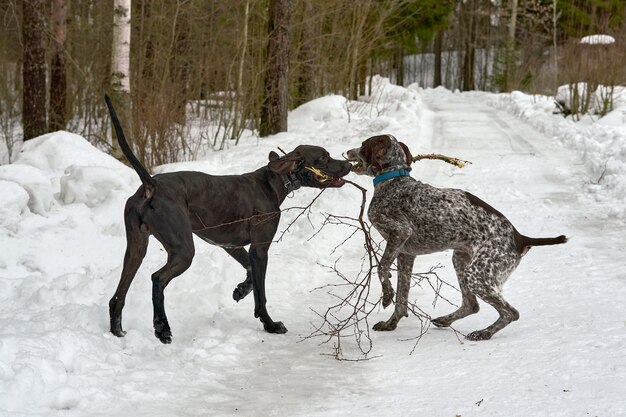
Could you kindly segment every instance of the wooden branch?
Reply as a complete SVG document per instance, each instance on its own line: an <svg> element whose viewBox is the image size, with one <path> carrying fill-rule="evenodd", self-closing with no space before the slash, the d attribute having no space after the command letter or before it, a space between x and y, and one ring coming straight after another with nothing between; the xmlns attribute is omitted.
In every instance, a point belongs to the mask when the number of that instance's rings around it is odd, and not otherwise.
<svg viewBox="0 0 626 417"><path fill-rule="evenodd" d="M441 160L445 162L456 166L462 168L467 164L471 164L471 161L462 160L444 155L440 154L435 154L432 153L428 154L420 154L413 157L413 163L424 159L435 160Z"/></svg>

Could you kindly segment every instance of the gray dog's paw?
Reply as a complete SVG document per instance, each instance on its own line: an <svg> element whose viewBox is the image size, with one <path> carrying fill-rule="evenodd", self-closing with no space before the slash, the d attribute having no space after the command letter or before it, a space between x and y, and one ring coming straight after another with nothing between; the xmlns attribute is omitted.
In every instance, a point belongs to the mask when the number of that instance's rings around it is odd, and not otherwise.
<svg viewBox="0 0 626 417"><path fill-rule="evenodd" d="M234 289L233 294L233 299L237 302L244 298L250 293L252 289L252 285L247 285L243 283L241 283Z"/></svg>
<svg viewBox="0 0 626 417"><path fill-rule="evenodd" d="M277 334L283 334L287 332L287 328L284 326L282 322L278 321L276 322L272 322L269 324L264 324L264 328L267 332Z"/></svg>

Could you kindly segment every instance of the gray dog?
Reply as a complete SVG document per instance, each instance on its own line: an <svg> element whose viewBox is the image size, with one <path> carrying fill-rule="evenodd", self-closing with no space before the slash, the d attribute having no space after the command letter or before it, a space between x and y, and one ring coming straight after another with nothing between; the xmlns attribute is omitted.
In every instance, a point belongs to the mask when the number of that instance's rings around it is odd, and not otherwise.
<svg viewBox="0 0 626 417"><path fill-rule="evenodd" d="M210 244L221 247L246 269L248 277L234 289L233 298L238 302L252 290L255 304L254 315L261 320L266 331L272 333L285 333L287 329L282 322L272 320L266 309L265 280L269 249L279 224L281 204L288 194L302 186L315 188L340 187L345 183L341 178L350 172L351 163L332 159L325 148L303 145L282 157L271 151L268 164L255 171L241 175L214 176L199 172L184 171L151 176L131 151L109 97L104 96L121 149L143 183L128 200L124 211L127 245L121 278L116 291L109 303L111 333L120 337L126 334L122 328L122 311L128 289L147 251L148 239L151 234L162 243L168 255L167 263L152 275L152 294L155 336L163 343L171 343L171 332L164 308L164 290L170 281L188 269L194 256L193 233ZM245 247L250 244L249 252Z"/></svg>
<svg viewBox="0 0 626 417"><path fill-rule="evenodd" d="M383 286L383 307L389 306L393 297L390 269L393 261L397 259L398 281L395 311L388 320L376 323L373 330L394 330L402 317L407 315L407 305L411 274L415 256L453 249L452 259L462 294L462 305L456 312L432 320L433 324L440 327L448 327L455 321L479 311L477 296L496 309L499 314L498 320L487 328L469 333L466 337L470 340L486 340L512 322L518 320L520 313L502 297L501 287L531 247L564 243L568 240L563 235L553 238L533 238L521 235L502 214L472 194L458 189L440 189L417 181L409 176L412 157L407 146L390 135L373 136L363 142L361 147L348 151L348 159L354 163L353 172L374 177L375 191L367 214L373 225L386 240L387 244L378 267L378 274Z"/></svg>

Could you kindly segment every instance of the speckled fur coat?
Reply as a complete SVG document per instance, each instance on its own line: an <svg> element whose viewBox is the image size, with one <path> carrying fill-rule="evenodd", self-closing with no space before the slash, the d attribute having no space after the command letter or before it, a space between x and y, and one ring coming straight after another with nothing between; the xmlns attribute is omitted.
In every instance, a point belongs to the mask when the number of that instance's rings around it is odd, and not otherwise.
<svg viewBox="0 0 626 417"><path fill-rule="evenodd" d="M479 311L477 296L495 308L501 316L490 327L466 335L469 340L485 340L519 317L519 312L502 298L501 287L531 246L559 244L566 241L566 237L536 239L521 235L502 214L475 196L462 190L437 188L423 183L401 173L400 176L384 179L376 185L368 213L368 218L387 242L377 273L383 286L383 306L388 306L393 298L390 267L397 258L398 280L395 311L387 321L379 322L374 326L374 330L394 330L401 318L407 315L407 305L411 274L415 256L453 249L452 261L458 278L462 296L462 305L457 311L431 321L437 326L446 327L456 320ZM348 151L348 158L355 163L352 172L377 177L383 174L396 173L401 169L410 170L412 158L408 148L389 134L369 138L358 148Z"/></svg>

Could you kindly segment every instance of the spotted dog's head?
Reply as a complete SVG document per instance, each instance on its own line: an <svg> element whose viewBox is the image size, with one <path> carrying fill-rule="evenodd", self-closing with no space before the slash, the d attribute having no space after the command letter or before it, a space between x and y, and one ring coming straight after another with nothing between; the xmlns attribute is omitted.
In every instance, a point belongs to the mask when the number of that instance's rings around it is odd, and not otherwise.
<svg viewBox="0 0 626 417"><path fill-rule="evenodd" d="M339 187L343 186L346 182L341 178L350 172L351 168L350 162L333 159L325 149L318 146L304 145L300 145L291 152L281 157L274 151L270 152L268 166L272 172L284 176L287 181L294 183L294 188L301 186L317 188Z"/></svg>
<svg viewBox="0 0 626 417"><path fill-rule="evenodd" d="M403 143L398 141L391 135L381 135L371 137L364 141L360 148L351 149L347 153L347 159L353 163L352 172L361 175L367 175L375 177L381 173L401 169L409 169L412 162L412 156L407 146Z"/></svg>

